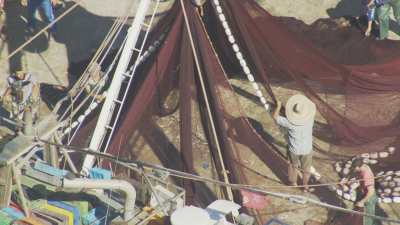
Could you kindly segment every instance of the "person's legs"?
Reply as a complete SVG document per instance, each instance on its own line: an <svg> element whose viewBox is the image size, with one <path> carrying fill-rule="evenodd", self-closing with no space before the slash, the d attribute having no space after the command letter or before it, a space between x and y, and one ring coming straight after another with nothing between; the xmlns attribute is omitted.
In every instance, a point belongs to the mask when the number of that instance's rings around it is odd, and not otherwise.
<svg viewBox="0 0 400 225"><path fill-rule="evenodd" d="M37 0L28 0L27 4L28 16L28 28L30 29L34 29L36 24L35 14L38 7L38 4L41 3Z"/></svg>
<svg viewBox="0 0 400 225"><path fill-rule="evenodd" d="M288 152L288 158L290 163L288 169L288 178L290 185L297 185L298 171L299 166L300 168L300 161L298 156L294 154L289 151Z"/></svg>
<svg viewBox="0 0 400 225"><path fill-rule="evenodd" d="M309 153L311 154L301 156L300 161L301 159L301 167L303 171L303 185L306 187L303 189L308 190L308 185L311 175L312 157L312 153Z"/></svg>
<svg viewBox="0 0 400 225"><path fill-rule="evenodd" d="M389 15L391 6L388 3L377 8L377 13L379 24L379 38L381 39L385 39L388 37L389 25Z"/></svg>
<svg viewBox="0 0 400 225"><path fill-rule="evenodd" d="M46 22L48 23L52 23L54 21L54 17L53 8L50 0L41 0L40 5L41 10L42 10L45 17ZM51 32L55 32L55 27L54 25L49 28L50 33Z"/></svg>
<svg viewBox="0 0 400 225"><path fill-rule="evenodd" d="M390 3L391 7L392 6L394 14L394 17L399 27L400 25L400 0L392 0Z"/></svg>
<svg viewBox="0 0 400 225"><path fill-rule="evenodd" d="M375 193L366 203L365 201L364 208L364 212L367 214L375 215L375 210L377 201L377 197ZM364 216L363 219L363 225L373 225L375 224L375 220L373 218Z"/></svg>

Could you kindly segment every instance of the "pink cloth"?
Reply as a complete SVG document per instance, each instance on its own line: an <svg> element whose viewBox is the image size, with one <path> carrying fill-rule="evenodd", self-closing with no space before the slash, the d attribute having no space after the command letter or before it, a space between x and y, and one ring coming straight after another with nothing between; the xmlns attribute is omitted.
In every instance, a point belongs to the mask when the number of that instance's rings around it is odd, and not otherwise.
<svg viewBox="0 0 400 225"><path fill-rule="evenodd" d="M365 193L367 192L367 188L370 186L374 186L374 175L370 168L368 167L362 167L360 172L359 173L360 185L361 190Z"/></svg>
<svg viewBox="0 0 400 225"><path fill-rule="evenodd" d="M252 192L243 190L240 190L240 192L242 196L242 205L248 208L256 209L260 210L265 208L266 207L268 203L268 198L267 200L266 196Z"/></svg>

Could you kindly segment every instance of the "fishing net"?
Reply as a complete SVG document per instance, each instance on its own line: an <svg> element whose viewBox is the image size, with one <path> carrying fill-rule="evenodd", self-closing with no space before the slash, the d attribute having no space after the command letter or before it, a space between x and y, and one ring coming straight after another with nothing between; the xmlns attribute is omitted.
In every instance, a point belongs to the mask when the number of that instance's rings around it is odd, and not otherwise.
<svg viewBox="0 0 400 225"><path fill-rule="evenodd" d="M108 152L126 158L138 144L132 139L136 135L142 136L155 152L166 157L173 153L172 167L192 173L199 173L195 164L197 152L193 145L193 137L199 125L204 133L219 179L224 180L222 162L226 167L231 183L249 183L249 174L244 167L246 158L253 155L263 162L284 182L287 178L287 160L274 143L259 134L240 107L239 101L227 75L242 76L241 67L224 33L224 28L209 1L205 6L206 17L201 18L193 5L187 4L186 9L196 55L194 55L180 4L176 1L169 13L160 23L150 37L150 43L162 34L166 35L159 48L140 68L140 75L136 79ZM359 29L354 26L343 26L341 22L319 20L309 27L293 19L273 17L252 0L230 0L220 2L232 32L258 82L262 83L271 100L275 100L274 87L281 86L304 93L317 105L319 115L314 135L329 144L329 153L345 154L349 156L361 153L383 151L389 147L398 147L400 98L399 58L400 52L395 42L385 41L378 43L362 36ZM178 113L179 124L174 126L179 130L179 152L171 152L173 144L160 138L164 135L155 120L164 116ZM187 203L208 204L214 196L209 188L185 181L183 185L187 191ZM379 169L399 169L398 159L400 152L396 151L392 157L385 159ZM204 81L207 99L203 94L200 75ZM172 95L178 100L168 107ZM207 111L206 100L211 105L211 114ZM235 193L236 200L240 201L239 193ZM195 56L200 64L196 67Z"/></svg>

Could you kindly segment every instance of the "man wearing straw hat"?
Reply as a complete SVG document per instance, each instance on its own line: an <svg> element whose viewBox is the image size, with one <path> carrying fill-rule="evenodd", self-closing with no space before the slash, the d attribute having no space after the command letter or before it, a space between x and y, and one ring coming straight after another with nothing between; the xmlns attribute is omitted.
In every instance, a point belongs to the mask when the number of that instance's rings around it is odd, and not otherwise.
<svg viewBox="0 0 400 225"><path fill-rule="evenodd" d="M296 186L297 182L298 174L301 170L303 173L304 192L311 191L308 186L308 182L311 174L310 171L312 164L312 145L314 118L316 111L316 106L312 101L303 95L298 94L290 97L286 105L285 111L286 117L280 116L279 113L282 106L281 102L277 100L277 106L274 112L273 116L277 124L287 129L288 133L288 156L290 163L288 170L288 179L291 185Z"/></svg>

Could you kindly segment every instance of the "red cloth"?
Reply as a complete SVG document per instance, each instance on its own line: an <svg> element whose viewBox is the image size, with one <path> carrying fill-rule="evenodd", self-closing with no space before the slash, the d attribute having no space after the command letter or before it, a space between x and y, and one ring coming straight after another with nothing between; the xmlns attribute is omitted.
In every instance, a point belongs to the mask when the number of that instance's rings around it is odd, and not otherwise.
<svg viewBox="0 0 400 225"><path fill-rule="evenodd" d="M258 194L253 192L242 190L240 192L242 196L242 205L248 208L257 209L262 210L260 209L264 209L267 205L268 203L268 199L266 197L266 196Z"/></svg>
<svg viewBox="0 0 400 225"><path fill-rule="evenodd" d="M360 172L358 173L358 177L361 181L360 182L360 188L364 194L367 193L367 188L374 185L374 175L370 168L368 167L362 167Z"/></svg>

